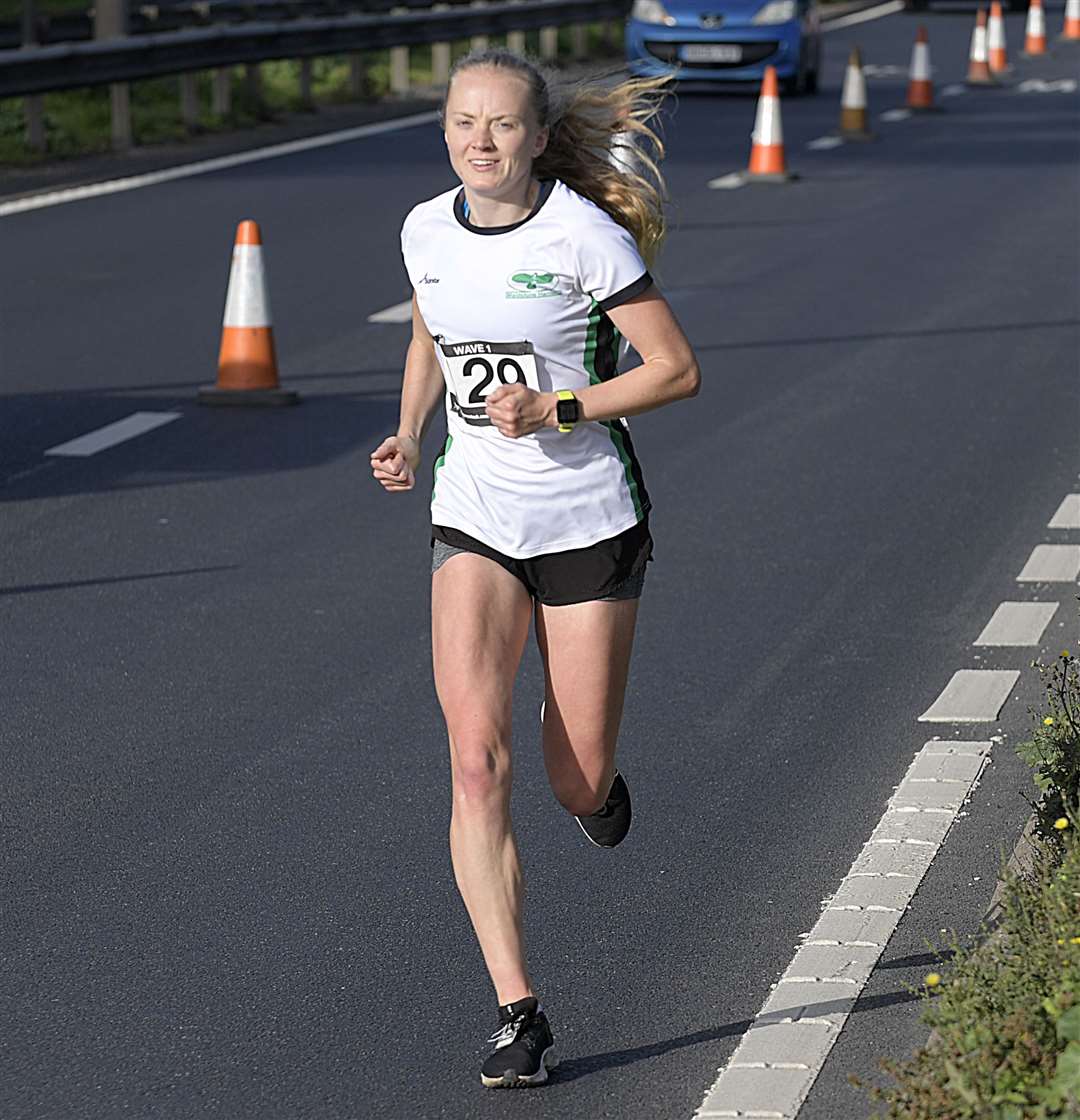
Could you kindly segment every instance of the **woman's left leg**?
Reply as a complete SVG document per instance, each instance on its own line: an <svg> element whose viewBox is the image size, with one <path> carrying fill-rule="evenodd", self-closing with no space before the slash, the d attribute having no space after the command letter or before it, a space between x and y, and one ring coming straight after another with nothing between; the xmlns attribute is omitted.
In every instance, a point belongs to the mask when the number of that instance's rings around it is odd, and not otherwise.
<svg viewBox="0 0 1080 1120"><path fill-rule="evenodd" d="M545 764L552 790L563 807L576 816L589 816L603 807L615 776L615 754L628 675L638 604L638 599L600 600L565 606L537 605L535 621L537 640L546 671L546 700L543 734Z"/></svg>

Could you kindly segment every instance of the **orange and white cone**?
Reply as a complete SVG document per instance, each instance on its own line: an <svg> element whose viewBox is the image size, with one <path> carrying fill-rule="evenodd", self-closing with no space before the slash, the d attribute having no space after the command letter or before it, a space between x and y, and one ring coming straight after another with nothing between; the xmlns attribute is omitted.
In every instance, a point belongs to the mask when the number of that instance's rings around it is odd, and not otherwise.
<svg viewBox="0 0 1080 1120"><path fill-rule="evenodd" d="M989 67L988 56L987 25L987 18L985 9L979 8L977 12L976 25L972 36L969 57L969 66L966 82L970 85L992 85L996 83Z"/></svg>
<svg viewBox="0 0 1080 1120"><path fill-rule="evenodd" d="M910 64L907 103L909 109L922 111L934 109L932 73L928 37L925 27L918 27Z"/></svg>
<svg viewBox="0 0 1080 1120"><path fill-rule="evenodd" d="M1063 28L1060 38L1064 40L1080 40L1080 0L1067 0Z"/></svg>
<svg viewBox="0 0 1080 1120"><path fill-rule="evenodd" d="M991 4L988 31L988 62L991 73L995 75L1007 72L1009 68L1007 57L1005 31L1001 4L999 0L994 0Z"/></svg>
<svg viewBox="0 0 1080 1120"><path fill-rule="evenodd" d="M1047 46L1045 18L1041 0L1030 0L1026 26L1025 43L1022 54L1029 57L1047 54Z"/></svg>
<svg viewBox="0 0 1080 1120"><path fill-rule="evenodd" d="M205 404L222 404L285 405L297 403L298 395L279 386L271 316L259 228L256 222L246 219L239 224L235 239L224 314L216 386L199 390L198 401Z"/></svg>
<svg viewBox="0 0 1080 1120"><path fill-rule="evenodd" d="M862 140L872 139L873 135L868 126L868 113L866 83L858 47L853 47L847 65L842 91L841 106L840 133L844 138Z"/></svg>
<svg viewBox="0 0 1080 1120"><path fill-rule="evenodd" d="M779 182L791 180L793 176L787 172L783 140L780 102L777 76L775 67L767 66L764 75L756 113L755 125L752 135L752 147L746 179L752 181Z"/></svg>

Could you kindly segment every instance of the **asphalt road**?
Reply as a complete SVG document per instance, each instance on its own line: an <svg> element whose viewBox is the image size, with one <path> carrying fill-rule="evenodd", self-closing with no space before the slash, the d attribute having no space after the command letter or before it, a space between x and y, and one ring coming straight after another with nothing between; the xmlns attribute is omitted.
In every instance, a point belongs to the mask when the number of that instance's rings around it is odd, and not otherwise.
<svg viewBox="0 0 1080 1120"><path fill-rule="evenodd" d="M655 508L656 556L643 605L619 762L635 790L636 828L616 853L593 850L547 792L537 748L538 660L530 650L517 692L515 819L525 864L531 961L564 1058L556 1079L537 1093L485 1094L477 1079L494 1003L449 869L447 754L429 669L426 498L386 496L369 481L368 451L394 424L405 328L366 323L367 315L408 296L396 235L408 207L452 184L438 132L420 127L151 188L0 219L0 752L0 1114L13 1120L133 1117L318 1118L689 1118L876 823L916 750L929 738L1000 738L989 767L896 932L800 1115L805 1120L865 1118L872 1104L846 1081L926 1040L912 994L948 929L968 937L986 908L999 861L1027 817L1028 776L1012 751L1039 696L1028 649L973 650L972 641L1002 599L1060 599L1043 651L1076 641L1075 586L1014 583L1034 544L1080 538L1045 528L1063 495L1077 488L1078 453L1077 94L1004 89L951 96L940 115L880 124L877 144L806 150L835 124L843 58L856 40L870 64L906 68L916 21L902 14L830 34L823 95L784 104L785 137L798 184L714 192L707 180L746 165L754 96L682 97L669 129L673 231L657 275L701 356L705 382L701 396L633 423ZM304 394L301 408L261 412L199 409L195 389L212 380L233 230L250 215L263 225L283 380ZM1024 669L998 723L970 727L915 722L959 667ZM45 457L47 448L138 411L179 411L180 420L88 459ZM971 13L927 15L939 88L964 77ZM1080 51L1058 46L1047 60L1018 61L1016 79L1076 77ZM903 74L869 81L873 115L903 103ZM1008 18L1010 46L1022 42L1021 17Z"/></svg>

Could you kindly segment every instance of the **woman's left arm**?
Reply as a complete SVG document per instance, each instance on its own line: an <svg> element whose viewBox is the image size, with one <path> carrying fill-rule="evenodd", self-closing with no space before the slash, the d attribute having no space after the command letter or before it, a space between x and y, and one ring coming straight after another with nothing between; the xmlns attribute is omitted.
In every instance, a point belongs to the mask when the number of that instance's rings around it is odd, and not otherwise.
<svg viewBox="0 0 1080 1120"><path fill-rule="evenodd" d="M579 401L582 420L604 420L636 415L697 394L701 380L699 367L691 346L667 302L656 287L652 286L644 292L607 312L608 317L641 357L643 363L605 382L587 387L575 393Z"/></svg>
<svg viewBox="0 0 1080 1120"><path fill-rule="evenodd" d="M668 304L655 286L607 312L609 318L642 358L642 364L604 382L575 391L580 406L580 420L598 421L636 415L697 394L700 387L700 371L692 349ZM518 384L499 388L487 398L487 413L502 434L516 438L544 427L557 427L556 393L536 393Z"/></svg>

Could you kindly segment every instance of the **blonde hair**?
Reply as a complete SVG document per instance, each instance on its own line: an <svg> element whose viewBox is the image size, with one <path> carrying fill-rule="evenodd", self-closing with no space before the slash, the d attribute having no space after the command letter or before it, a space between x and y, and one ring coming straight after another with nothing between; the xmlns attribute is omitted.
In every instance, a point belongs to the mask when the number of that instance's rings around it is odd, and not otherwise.
<svg viewBox="0 0 1080 1120"><path fill-rule="evenodd" d="M659 166L664 154L663 142L650 124L657 116L668 93L669 78L633 79L610 86L594 81L560 86L529 60L502 47L470 52L455 63L449 81L465 69L490 68L508 71L521 77L529 87L531 105L540 126L549 128L548 146L533 163L533 173L539 179L556 178L601 208L631 233L647 265L653 266L665 233L664 201L667 193ZM441 115L445 124L445 97Z"/></svg>

